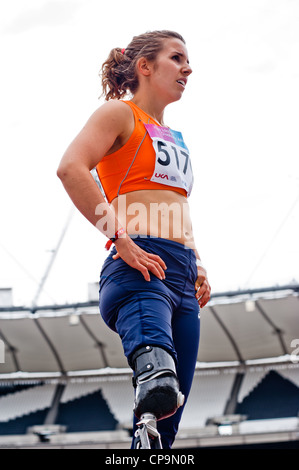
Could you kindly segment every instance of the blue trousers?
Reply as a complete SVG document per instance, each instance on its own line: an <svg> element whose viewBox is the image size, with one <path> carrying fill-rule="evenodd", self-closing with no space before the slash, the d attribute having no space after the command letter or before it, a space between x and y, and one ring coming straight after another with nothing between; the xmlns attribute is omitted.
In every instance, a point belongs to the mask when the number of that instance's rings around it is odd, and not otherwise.
<svg viewBox="0 0 299 470"><path fill-rule="evenodd" d="M159 346L165 349L173 356L176 363L180 389L185 397L185 405L191 388L198 351L200 329L199 308L195 295L195 283L197 275L196 258L193 250L186 248L182 244L166 239L146 237L139 237L133 240L144 250L160 256L167 266L166 279L162 280L151 274L151 282L145 281L142 274L137 270L127 265L121 258L113 261L112 257L116 252L114 247L105 261L101 272L99 305L101 314L106 324L114 331L118 333L122 341L124 352L129 364L132 368L131 358L133 353L142 346L147 345ZM158 422L158 429L161 435L162 444L163 448L171 448L176 435L184 407L180 407L174 415ZM134 433L136 428L136 421L134 417Z"/></svg>

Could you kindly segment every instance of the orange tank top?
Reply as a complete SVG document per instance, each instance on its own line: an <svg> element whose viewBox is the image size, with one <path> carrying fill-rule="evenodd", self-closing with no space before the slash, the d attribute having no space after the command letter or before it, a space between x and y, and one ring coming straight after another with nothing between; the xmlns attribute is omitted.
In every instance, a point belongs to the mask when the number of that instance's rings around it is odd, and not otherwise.
<svg viewBox="0 0 299 470"><path fill-rule="evenodd" d="M104 193L109 203L116 197L125 193L138 190L151 189L163 189L175 191L185 196L187 195L187 191L182 187L173 186L167 174L160 171L156 172L156 158L157 154L153 144L153 140L150 135L151 127L155 128L160 127L160 131L165 128L157 124L157 122L131 101L124 101L132 110L134 115L135 125L134 130L129 139L122 147L115 152L105 156L96 167L97 173ZM167 157L166 147L161 149L163 157ZM176 161L178 162L177 152L175 153ZM167 179L167 184L163 184L166 177ZM166 166L161 166L162 171ZM155 173L155 178L152 177Z"/></svg>

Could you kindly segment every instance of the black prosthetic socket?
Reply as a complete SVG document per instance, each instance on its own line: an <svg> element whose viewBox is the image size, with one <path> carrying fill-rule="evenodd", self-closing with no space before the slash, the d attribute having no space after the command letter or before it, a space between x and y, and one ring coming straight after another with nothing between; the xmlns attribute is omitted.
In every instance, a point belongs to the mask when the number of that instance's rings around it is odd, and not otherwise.
<svg viewBox="0 0 299 470"><path fill-rule="evenodd" d="M134 354L131 361L135 372L133 382L136 389L134 413L139 420L144 413L152 413L158 420L166 418L174 414L178 408L184 401L184 397L179 390L179 385L176 373L175 363L171 355L162 348L154 346L146 346L137 350Z"/></svg>

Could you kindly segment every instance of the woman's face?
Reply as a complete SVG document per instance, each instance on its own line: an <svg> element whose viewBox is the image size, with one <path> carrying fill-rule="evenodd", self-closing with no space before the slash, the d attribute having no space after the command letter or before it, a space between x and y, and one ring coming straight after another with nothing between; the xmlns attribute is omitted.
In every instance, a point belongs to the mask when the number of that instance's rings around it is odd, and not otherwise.
<svg viewBox="0 0 299 470"><path fill-rule="evenodd" d="M187 49L184 43L178 39L174 38L169 38L164 41L164 46L154 62L150 80L151 78L151 84L162 99L169 103L180 99L186 87L188 77L192 72L189 62Z"/></svg>

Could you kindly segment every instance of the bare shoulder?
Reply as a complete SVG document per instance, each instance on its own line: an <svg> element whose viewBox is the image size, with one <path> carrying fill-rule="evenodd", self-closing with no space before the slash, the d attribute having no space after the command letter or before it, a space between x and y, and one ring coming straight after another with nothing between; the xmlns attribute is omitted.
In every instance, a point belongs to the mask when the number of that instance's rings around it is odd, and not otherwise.
<svg viewBox="0 0 299 470"><path fill-rule="evenodd" d="M133 111L125 102L118 100L110 100L97 109L92 117L94 131L101 134L101 139L105 138L110 135L111 137L110 146L107 150L106 155L114 152L121 148L129 139L134 129L135 123Z"/></svg>
<svg viewBox="0 0 299 470"><path fill-rule="evenodd" d="M97 109L101 110L100 109L104 110L109 113L110 112L115 113L113 112L124 113L130 111L130 108L124 101L115 99L110 99L112 100L107 101Z"/></svg>
<svg viewBox="0 0 299 470"><path fill-rule="evenodd" d="M134 116L131 110L130 106L121 101L115 100L110 100L97 108L89 118L77 136L71 144L68 149L72 151L73 156L75 151L82 156L85 155L86 164L92 168L105 156L121 148L129 138L134 128Z"/></svg>
<svg viewBox="0 0 299 470"><path fill-rule="evenodd" d="M98 108L95 112L92 117L97 121L101 121L101 124L105 124L107 126L113 125L120 133L126 128L127 124L132 118L132 112L131 108L127 104L122 101L114 99L106 102Z"/></svg>

